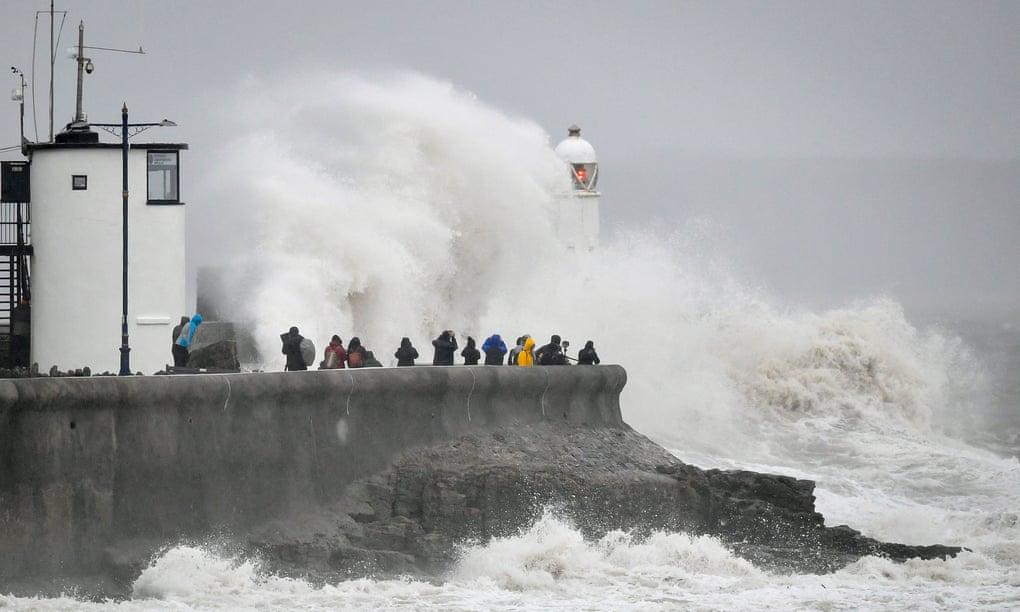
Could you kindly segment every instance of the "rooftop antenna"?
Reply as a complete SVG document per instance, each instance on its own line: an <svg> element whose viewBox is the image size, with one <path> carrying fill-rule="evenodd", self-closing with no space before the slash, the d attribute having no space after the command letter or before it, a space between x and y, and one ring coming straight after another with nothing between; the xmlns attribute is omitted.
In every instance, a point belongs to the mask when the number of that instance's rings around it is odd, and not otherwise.
<svg viewBox="0 0 1020 612"><path fill-rule="evenodd" d="M49 141L53 143L54 137L54 123L53 119L54 101L54 76L55 54L54 27L54 0L51 0L50 5L50 69L49 92ZM66 12L64 16L66 19Z"/></svg>
<svg viewBox="0 0 1020 612"><path fill-rule="evenodd" d="M83 108L83 90L85 73L91 74L94 70L94 65L92 59L84 55L85 49L136 54L145 54L141 46L136 50L121 49L117 48L88 46L84 45L84 23L80 20L78 43L77 47L68 50L69 56L77 61L77 83L75 113L71 126L81 129L87 129L86 118Z"/></svg>
<svg viewBox="0 0 1020 612"><path fill-rule="evenodd" d="M52 142L54 138L54 123L53 119L54 99L54 72L56 52L56 45L59 41L67 11L55 11L54 4L54 0L50 0L50 11L36 11L36 33L38 24L38 17L40 13L48 12L50 16L50 69L49 92L49 141ZM55 13L62 13L62 18L60 30L54 41L55 19ZM35 38L33 38L33 119L35 116L34 74L35 42Z"/></svg>

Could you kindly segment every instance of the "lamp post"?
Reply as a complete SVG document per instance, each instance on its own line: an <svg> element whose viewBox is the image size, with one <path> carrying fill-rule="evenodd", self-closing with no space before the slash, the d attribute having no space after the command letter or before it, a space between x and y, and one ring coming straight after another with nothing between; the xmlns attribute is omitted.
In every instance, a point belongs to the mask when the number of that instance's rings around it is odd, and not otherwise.
<svg viewBox="0 0 1020 612"><path fill-rule="evenodd" d="M121 137L122 149L122 304L121 327L120 365L119 376L131 376L128 319L128 202L129 198L128 179L129 138L152 127L173 127L177 124L165 119L158 123L144 123L128 124L128 110L125 102L122 108L122 120L120 124L91 124Z"/></svg>

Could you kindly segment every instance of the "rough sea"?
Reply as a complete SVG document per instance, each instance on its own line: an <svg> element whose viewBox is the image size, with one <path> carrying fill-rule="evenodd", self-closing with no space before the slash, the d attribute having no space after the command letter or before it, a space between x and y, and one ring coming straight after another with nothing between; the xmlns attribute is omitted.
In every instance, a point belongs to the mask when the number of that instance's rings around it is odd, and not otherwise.
<svg viewBox="0 0 1020 612"><path fill-rule="evenodd" d="M744 468L816 480L817 506L829 525L847 524L871 537L910 544L951 544L968 548L955 559L896 563L870 556L829 575L784 575L767 572L730 553L717 539L682 533L660 533L642 541L619 532L591 542L552 512L518 536L465 548L450 574L432 582L403 579L346 581L322 586L263 573L256 561L221 556L210 546L171 545L135 581L131 599L115 602L0 596L0 608L19 610L123 610L518 609L522 610L741 609L1020 609L1020 314L915 316L890 296L867 296L839 308L819 310L788 303L705 256L705 236L689 228L632 228L616 231L595 253L564 253L557 248L549 213L566 181L545 132L527 120L507 116L450 85L417 75L378 79L321 75L285 86L247 85L237 92L222 133L229 134L194 199L217 203L199 231L234 237L214 258L233 262L238 281L224 287L224 307L236 320L248 322L265 355L275 354L279 331L298 321L305 336L359 335L365 345L387 356L405 334L424 345L437 329L454 328L461 336L561 334L578 346L593 338L604 361L624 364L630 377L622 399L624 419L686 461L702 467Z"/></svg>

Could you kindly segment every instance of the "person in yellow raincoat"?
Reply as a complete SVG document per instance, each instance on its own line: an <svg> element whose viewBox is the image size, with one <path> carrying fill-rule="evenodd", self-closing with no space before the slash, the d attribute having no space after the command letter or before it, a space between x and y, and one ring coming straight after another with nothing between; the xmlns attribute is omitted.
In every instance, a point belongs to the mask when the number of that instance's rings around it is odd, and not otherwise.
<svg viewBox="0 0 1020 612"><path fill-rule="evenodd" d="M535 343L534 339L527 335L524 342L523 348L520 352L517 359L517 365L523 367L530 367L534 365L534 352Z"/></svg>

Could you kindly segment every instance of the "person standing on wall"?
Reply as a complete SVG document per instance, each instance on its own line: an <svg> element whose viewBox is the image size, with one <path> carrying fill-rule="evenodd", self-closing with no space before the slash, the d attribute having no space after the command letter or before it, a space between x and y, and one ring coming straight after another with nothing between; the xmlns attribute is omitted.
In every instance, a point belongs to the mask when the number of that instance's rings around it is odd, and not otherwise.
<svg viewBox="0 0 1020 612"><path fill-rule="evenodd" d="M186 367L188 356L188 349L178 343L181 334L188 326L190 319L186 316L182 316L179 324L172 329L172 354L175 367Z"/></svg>
<svg viewBox="0 0 1020 612"><path fill-rule="evenodd" d="M518 365L518 359L519 355L523 349L524 342L527 336L522 336L517 338L514 348L510 350L510 353L508 358L507 365Z"/></svg>
<svg viewBox="0 0 1020 612"><path fill-rule="evenodd" d="M344 369L347 357L342 340L338 335L333 335L329 344L324 351L324 361L321 369Z"/></svg>
<svg viewBox="0 0 1020 612"><path fill-rule="evenodd" d="M446 330L431 343L435 346L433 365L437 366L446 365L454 366L454 355L458 345L454 332L451 330Z"/></svg>
<svg viewBox="0 0 1020 612"><path fill-rule="evenodd" d="M187 361L197 328L201 324L203 320L200 314L196 313L185 326L182 316L182 324L180 332L176 341L176 345L181 346L183 350L182 355L185 366Z"/></svg>
<svg viewBox="0 0 1020 612"><path fill-rule="evenodd" d="M600 364L600 359L594 347L593 341L588 340L583 348L578 355L578 365L596 365Z"/></svg>
<svg viewBox="0 0 1020 612"><path fill-rule="evenodd" d="M397 366L403 367L415 365L415 359L419 358L419 353L413 345L408 337L402 338L400 346L394 354L397 359Z"/></svg>
<svg viewBox="0 0 1020 612"><path fill-rule="evenodd" d="M301 349L301 344L304 339L300 334L297 326L292 326L287 333L281 334L282 352L286 357L286 362L285 371L303 371L307 369Z"/></svg>
<svg viewBox="0 0 1020 612"><path fill-rule="evenodd" d="M469 336L467 339L467 343L464 349L461 353L461 355L464 359L464 365L477 365L481 355L480 351L476 347L476 342L473 337Z"/></svg>
<svg viewBox="0 0 1020 612"><path fill-rule="evenodd" d="M349 368L361 368L365 366L365 350L362 345L359 337L352 337L348 345L347 358Z"/></svg>
<svg viewBox="0 0 1020 612"><path fill-rule="evenodd" d="M521 367L531 367L535 365L534 352L534 348L536 343L534 339L528 335L525 335L523 345L521 350L518 354L516 364Z"/></svg>
<svg viewBox="0 0 1020 612"><path fill-rule="evenodd" d="M569 365L565 357L561 343L561 336L553 334L551 338L550 342L539 349L535 355L538 365L548 366L549 365Z"/></svg>
<svg viewBox="0 0 1020 612"><path fill-rule="evenodd" d="M506 345L499 334L493 334L485 340L482 346L482 351L485 355L484 365L503 365L504 356L508 350Z"/></svg>

